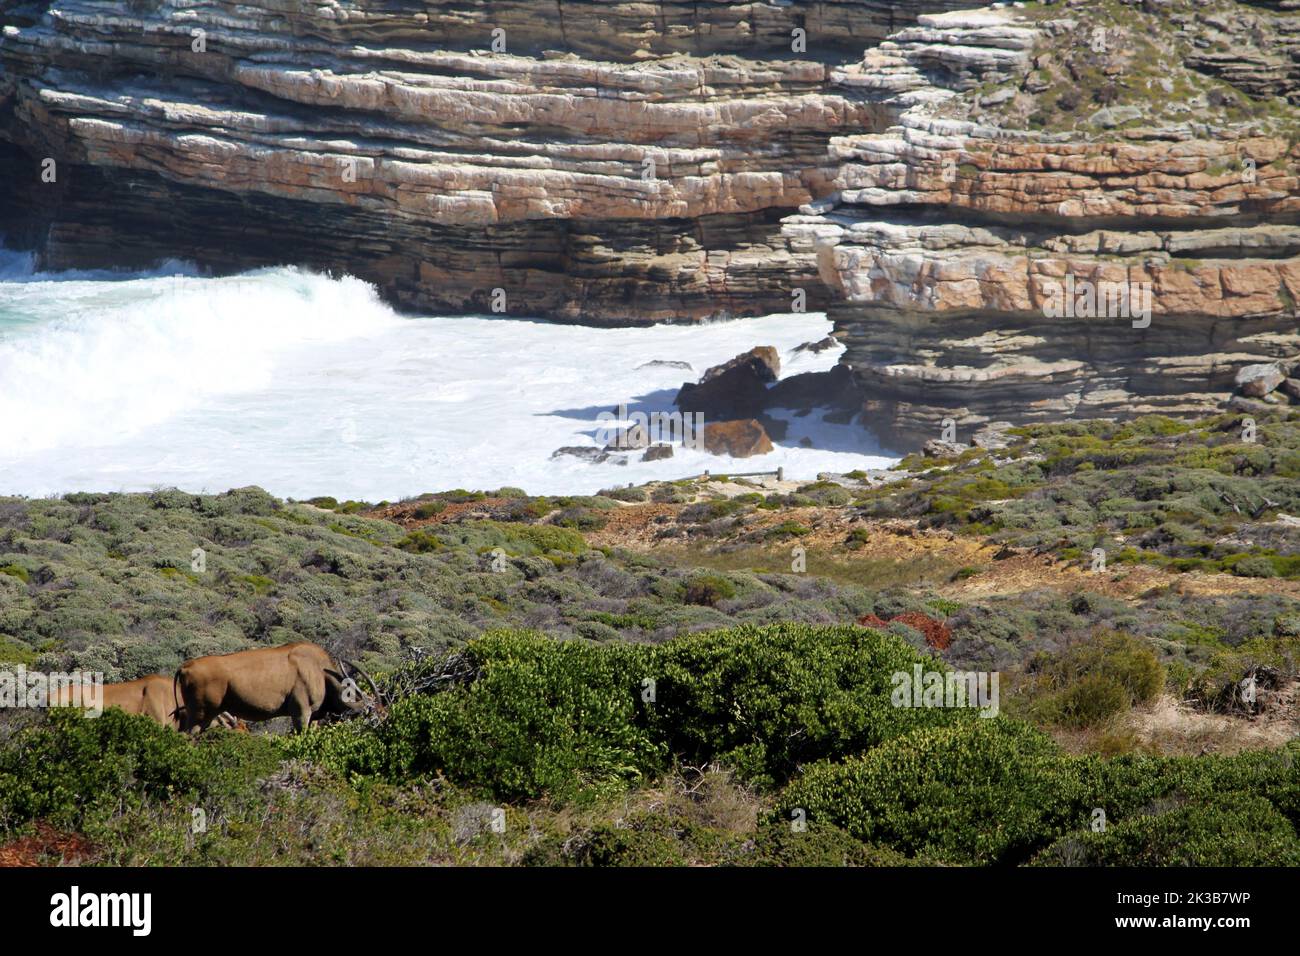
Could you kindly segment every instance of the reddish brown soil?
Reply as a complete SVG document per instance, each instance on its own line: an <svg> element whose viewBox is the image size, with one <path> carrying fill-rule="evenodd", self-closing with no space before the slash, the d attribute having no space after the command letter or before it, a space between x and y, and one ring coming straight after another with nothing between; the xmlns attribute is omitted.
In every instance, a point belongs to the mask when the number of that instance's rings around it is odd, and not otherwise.
<svg viewBox="0 0 1300 956"><path fill-rule="evenodd" d="M96 848L81 835L58 830L39 820L35 825L36 833L19 839L0 847L0 867L30 867L48 865L75 864L87 861L95 855Z"/></svg>
<svg viewBox="0 0 1300 956"><path fill-rule="evenodd" d="M920 632L925 638L927 645L937 650L945 650L951 645L952 631L946 624L920 612L913 611L896 615L887 621L874 614L864 615L858 619L858 625L878 629L886 628L889 623L896 622L906 625Z"/></svg>

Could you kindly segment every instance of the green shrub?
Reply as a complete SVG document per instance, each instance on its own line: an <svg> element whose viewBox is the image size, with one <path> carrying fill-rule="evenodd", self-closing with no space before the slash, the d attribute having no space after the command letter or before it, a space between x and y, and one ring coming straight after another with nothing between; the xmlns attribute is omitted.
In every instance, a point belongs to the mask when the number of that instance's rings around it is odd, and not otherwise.
<svg viewBox="0 0 1300 956"><path fill-rule="evenodd" d="M38 657L37 652L22 642L0 635L0 663L30 665L34 664Z"/></svg>
<svg viewBox="0 0 1300 956"><path fill-rule="evenodd" d="M859 527L853 529L845 539L845 545L850 550L859 550L870 542L870 533L865 527Z"/></svg>
<svg viewBox="0 0 1300 956"><path fill-rule="evenodd" d="M687 604L714 607L719 601L734 598L736 593L734 585L727 578L712 574L700 574L683 583L682 588L682 601Z"/></svg>
<svg viewBox="0 0 1300 956"><path fill-rule="evenodd" d="M568 861L584 866L682 866L689 862L684 851L694 828L687 822L652 814L637 814L617 825L603 823L597 825L576 839L569 840L566 854Z"/></svg>
<svg viewBox="0 0 1300 956"><path fill-rule="evenodd" d="M710 634L685 636L659 646L650 662L656 683L656 700L650 711L653 727L671 752L694 764L714 758L735 767L742 778L762 783L784 780L805 762L861 751L916 727L937 725L970 718L970 710L894 708L889 701L895 672L910 672L916 663L939 667L896 638L854 626L817 627L795 624L744 626Z"/></svg>
<svg viewBox="0 0 1300 956"><path fill-rule="evenodd" d="M796 493L807 497L820 506L836 507L846 505L851 501L852 497L849 491L837 483L828 481L820 481L797 488Z"/></svg>
<svg viewBox="0 0 1300 956"><path fill-rule="evenodd" d="M596 511L585 507L575 506L562 509L552 520L555 525L559 527L576 529L581 531L598 530L604 527L609 519Z"/></svg>
<svg viewBox="0 0 1300 956"><path fill-rule="evenodd" d="M968 721L955 726L925 728L886 741L867 753L839 764L826 762L813 765L781 795L780 805L786 815L800 807L810 819L839 825L861 841L888 845L910 856L925 854L953 864L1019 863L1043 847L1072 822L1060 751L1050 738L1022 723L994 718Z"/></svg>
<svg viewBox="0 0 1300 956"><path fill-rule="evenodd" d="M446 546L438 536L432 532L420 529L416 529L397 541L394 546L402 550L418 554L435 552L444 550Z"/></svg>
<svg viewBox="0 0 1300 956"><path fill-rule="evenodd" d="M415 508L413 513L416 518L423 519L431 518L445 511L448 506L446 501L436 499L428 501L422 503Z"/></svg>
<svg viewBox="0 0 1300 956"><path fill-rule="evenodd" d="M645 487L629 487L605 489L599 492L599 496L610 498L618 501L639 503L647 500L649 496Z"/></svg>
<svg viewBox="0 0 1300 956"><path fill-rule="evenodd" d="M1187 867L1300 866L1300 840L1292 823L1263 797L1246 793L1229 793L1212 797L1209 801L1184 804L1163 812L1136 814L1099 832L1083 831L1067 836L1039 854L1033 861L1034 865Z"/></svg>
<svg viewBox="0 0 1300 956"><path fill-rule="evenodd" d="M1104 674L1086 674L1052 696L1040 713L1051 722L1063 727L1079 729L1091 727L1121 712L1130 706L1130 701L1124 687L1112 677Z"/></svg>
<svg viewBox="0 0 1300 956"><path fill-rule="evenodd" d="M868 867L913 865L914 861L892 849L864 844L840 828L824 823L810 823L801 830L794 829L790 821L777 819L761 826L750 843L734 853L728 862L742 866L814 867Z"/></svg>
<svg viewBox="0 0 1300 956"><path fill-rule="evenodd" d="M891 707L892 674L928 661L894 638L853 626L824 628L789 624L684 636L660 646L555 641L532 633L500 632L471 642L462 650L477 679L431 696L408 697L394 704L388 720L375 730L357 721L318 729L286 742L291 756L319 762L346 775L375 776L397 782L441 772L454 783L501 797L564 797L619 788L660 771L671 754L694 763L716 760L735 766L743 777L763 784L785 779L804 762L858 751L911 729L970 718L970 711Z"/></svg>
<svg viewBox="0 0 1300 956"><path fill-rule="evenodd" d="M478 675L474 681L431 696L411 696L395 703L388 718L375 732L355 723L317 730L288 742L291 755L316 761L348 774L377 775L396 782L442 772L452 781L503 798L570 798L583 793L621 788L664 765L664 752L637 715L641 680L648 673L646 648L555 641L530 633L497 632L469 643L463 652Z"/></svg>
<svg viewBox="0 0 1300 956"><path fill-rule="evenodd" d="M811 533L810 528L796 521L786 520L766 530L766 538L778 540L794 537L801 537Z"/></svg>
<svg viewBox="0 0 1300 956"><path fill-rule="evenodd" d="M1234 575L1246 577L1268 578L1277 577L1277 572L1272 561L1266 556L1251 556L1238 561L1232 566L1231 570Z"/></svg>
<svg viewBox="0 0 1300 956"><path fill-rule="evenodd" d="M44 720L23 729L0 750L0 828L5 830L34 819L44 819L59 827L80 828L89 814L140 805L146 798L165 802L185 794L200 798L210 795L230 796L249 788L257 775L274 769L281 757L274 739L214 731L197 744L144 716L132 716L114 708L93 719L74 711L55 709Z"/></svg>
<svg viewBox="0 0 1300 956"><path fill-rule="evenodd" d="M1165 685L1164 672L1152 648L1144 641L1121 632L1103 632L1072 644L1059 653L1035 655L1026 666L1032 678L1025 691L1031 712L1042 721L1072 728L1083 728L1093 726L1138 703L1148 703L1154 700Z"/></svg>

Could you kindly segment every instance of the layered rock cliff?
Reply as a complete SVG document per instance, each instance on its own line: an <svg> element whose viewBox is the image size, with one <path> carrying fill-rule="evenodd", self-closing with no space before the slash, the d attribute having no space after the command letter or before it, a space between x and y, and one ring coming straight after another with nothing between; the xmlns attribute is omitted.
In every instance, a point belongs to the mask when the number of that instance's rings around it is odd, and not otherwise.
<svg viewBox="0 0 1300 956"><path fill-rule="evenodd" d="M830 149L839 162L833 197L812 214L787 219L786 235L816 242L821 278L835 293L829 308L876 421L904 437L937 436L946 417L966 433L991 420L1029 421L1078 416L1126 417L1145 412L1183 413L1215 407L1231 398L1243 367L1274 362L1285 374L1300 354L1296 306L1300 285L1299 113L1300 18L1229 3L1097 3L934 16L900 33L834 78L914 102L888 132L835 136Z"/></svg>
<svg viewBox="0 0 1300 956"><path fill-rule="evenodd" d="M18 187L8 229L35 243L49 266L148 261L165 252L226 268L287 260L351 272L374 281L403 305L430 310L489 310L494 289L504 290L506 312L596 322L656 321L788 309L791 284L806 286L815 306L825 299L808 250L792 250L781 236L780 217L829 190L837 169L827 147L836 133L884 128L892 120L869 98L832 86L831 70L917 16L902 4L845 0L804 6L778 3L442 2L264 0L260 2L59 0L5 5L0 100L6 138L22 151L8 154L6 171ZM40 188L39 160L59 163L56 189ZM953 7L955 0L929 0L919 10Z"/></svg>
<svg viewBox="0 0 1300 956"><path fill-rule="evenodd" d="M968 430L988 421L1206 410L1230 400L1241 368L1300 356L1295 307L1300 288L1300 17L1289 0L1106 0L965 11L965 0L654 4L595 0L249 0L0 0L0 230L52 267L150 264L164 257L193 259L220 271L287 262L360 275L405 308L444 312L493 310L601 325L825 308L833 317L874 427L907 441L935 435L946 417ZM1075 289L1131 289L1134 301L1088 308Z"/></svg>

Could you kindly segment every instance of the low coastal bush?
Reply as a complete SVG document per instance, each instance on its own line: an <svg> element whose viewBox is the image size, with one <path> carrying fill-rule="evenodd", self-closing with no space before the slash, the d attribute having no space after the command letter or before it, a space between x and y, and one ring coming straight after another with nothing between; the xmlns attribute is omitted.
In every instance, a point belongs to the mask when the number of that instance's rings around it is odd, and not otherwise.
<svg viewBox="0 0 1300 956"><path fill-rule="evenodd" d="M1099 632L1053 653L1040 652L1029 659L1025 667L1030 679L1023 692L1029 701L1029 711L1041 722L1076 729L1092 727L1136 704L1151 703L1166 684L1164 670L1148 642L1120 632Z"/></svg>
<svg viewBox="0 0 1300 956"><path fill-rule="evenodd" d="M952 864L1023 864L1055 845L1040 861L1063 863L1070 843L1057 843L1066 835L1082 836L1083 847L1114 866L1153 863L1163 853L1175 858L1179 833L1189 835L1188 859L1221 860L1223 865L1263 865L1293 857L1300 814L1300 751L1251 752L1229 757L1070 756L1047 736L1020 722L1000 717L942 728L928 728L888 741L860 756L812 765L780 795L782 813L805 812L808 818L839 825L859 839ZM1253 820L1274 849L1256 853L1254 838L1214 850L1212 833L1226 834ZM1265 805L1229 801L1229 797L1266 801ZM1099 822L1107 836L1088 836Z"/></svg>
<svg viewBox="0 0 1300 956"><path fill-rule="evenodd" d="M686 636L659 646L558 642L536 634L503 631L472 642L461 652L474 679L433 695L416 695L396 702L388 720L376 729L356 722L318 729L287 742L290 754L324 764L344 774L399 781L439 772L456 783L499 797L559 797L618 788L661 772L672 757L696 764L718 759L736 768L742 778L769 785L788 779L802 763L838 754L854 753L916 727L944 724L969 718L969 712L891 707L892 674L912 671L914 664L939 667L894 637L856 627L818 628L788 624Z"/></svg>
<svg viewBox="0 0 1300 956"><path fill-rule="evenodd" d="M36 820L82 832L101 842L107 859L123 861L310 861L329 840L329 861L461 859L497 852L536 863L595 865L697 864L779 865L1015 864L1296 865L1300 814L1300 748L1203 757L1073 756L1030 725L1003 716L979 718L972 709L895 707L890 700L894 674L937 665L893 636L860 627L737 627L651 646L560 641L529 632L499 632L471 641L455 654L416 661L384 680L400 694L384 721L348 720L284 738L212 731L194 742L143 718L110 711L94 721L62 710L0 731L0 832L14 833ZM532 837L486 840L456 823L477 800L549 821ZM669 803L642 790L683 779L675 768L725 767L741 788L721 789L699 811L687 796ZM215 824L204 839L186 842L186 807L203 806ZM577 831L556 824L565 812L590 815ZM636 799L642 808L613 815L611 808ZM264 820L269 800L279 816Z"/></svg>
<svg viewBox="0 0 1300 956"><path fill-rule="evenodd" d="M92 720L75 711L53 710L44 721L19 729L0 749L0 831L39 818L58 826L83 827L93 815L125 806L138 807L147 800L166 801L185 795L196 800L228 798L247 789L258 775L272 771L281 759L277 740L214 730L195 743L147 718L111 709Z"/></svg>
<svg viewBox="0 0 1300 956"><path fill-rule="evenodd" d="M1037 855L1031 863L1038 866L1122 866L1185 867L1300 866L1300 840L1292 823L1265 798L1245 793L1232 793L1211 798L1203 803L1177 804L1163 811L1138 814L1099 831L1082 831L1065 837Z"/></svg>

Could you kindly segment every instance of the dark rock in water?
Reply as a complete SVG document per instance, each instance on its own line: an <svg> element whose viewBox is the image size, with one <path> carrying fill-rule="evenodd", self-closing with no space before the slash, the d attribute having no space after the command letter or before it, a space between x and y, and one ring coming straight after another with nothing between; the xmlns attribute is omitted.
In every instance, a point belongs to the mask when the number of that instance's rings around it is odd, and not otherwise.
<svg viewBox="0 0 1300 956"><path fill-rule="evenodd" d="M697 384L685 383L676 397L676 405L684 411L703 413L707 419L724 420L755 417L768 405L768 384L776 381L780 370L779 355L774 347L762 346L751 350L721 365L708 369Z"/></svg>
<svg viewBox="0 0 1300 956"><path fill-rule="evenodd" d="M605 451L614 451L631 450L645 448L650 445L650 439L645 427L639 424L635 424L625 429L619 431L614 440L605 446Z"/></svg>
<svg viewBox="0 0 1300 956"><path fill-rule="evenodd" d="M591 446L566 446L558 449L549 456L553 459L563 456L569 456L581 459L594 464L604 463L613 457L604 449Z"/></svg>
<svg viewBox="0 0 1300 956"><path fill-rule="evenodd" d="M836 424L845 425L850 424L859 413L858 407L850 407L848 408L839 408L828 411L824 416L824 421L831 424Z"/></svg>
<svg viewBox="0 0 1300 956"><path fill-rule="evenodd" d="M673 457L674 453L673 446L668 444L656 444L647 448L641 459L643 461L652 461L668 459Z"/></svg>
<svg viewBox="0 0 1300 956"><path fill-rule="evenodd" d="M801 344L793 349L794 352L810 352L815 354L837 346L839 344L833 336L828 336L823 339L815 342L809 342Z"/></svg>
<svg viewBox="0 0 1300 956"><path fill-rule="evenodd" d="M817 407L852 408L855 412L861 408L862 399L853 375L848 366L838 365L828 371L802 373L777 382L767 393L768 407L800 409Z"/></svg>
<svg viewBox="0 0 1300 956"><path fill-rule="evenodd" d="M636 370L659 367L680 369L689 371L693 371L693 366L689 363L684 361L664 360L652 360L636 367Z"/></svg>
<svg viewBox="0 0 1300 956"><path fill-rule="evenodd" d="M759 422L772 440L778 442L784 440L789 430L789 423L780 419L774 418L765 414L758 417Z"/></svg>
<svg viewBox="0 0 1300 956"><path fill-rule="evenodd" d="M706 449L716 455L729 455L736 458L744 458L768 453L773 450L772 442L760 422L753 419L706 423L703 434L703 442Z"/></svg>
<svg viewBox="0 0 1300 956"><path fill-rule="evenodd" d="M809 448L813 447L813 443L810 437L804 436L799 441L799 446L803 448Z"/></svg>

